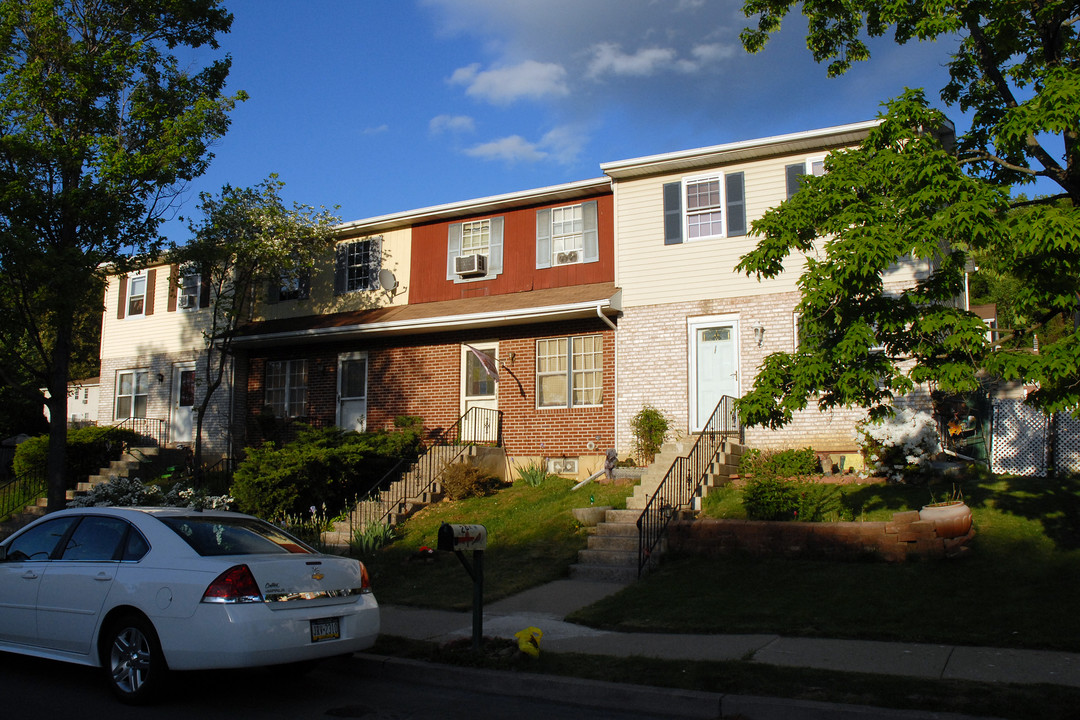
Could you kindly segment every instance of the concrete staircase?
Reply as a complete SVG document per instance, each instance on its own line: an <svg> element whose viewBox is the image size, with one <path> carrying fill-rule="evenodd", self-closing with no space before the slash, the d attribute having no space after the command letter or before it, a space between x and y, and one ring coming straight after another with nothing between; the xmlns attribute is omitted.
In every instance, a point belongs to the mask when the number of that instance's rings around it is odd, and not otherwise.
<svg viewBox="0 0 1080 720"><path fill-rule="evenodd" d="M697 438L691 437L665 444L642 475L640 484L635 487L633 495L627 498L627 510L608 510L603 521L596 526L594 533L589 536L587 549L579 551L578 562L570 567L570 578L600 581L632 582L638 578L639 534L636 524L650 497L654 494L677 457L686 456ZM699 511L701 500L707 493L709 488L724 485L737 470L743 450L742 446L726 440L721 446L709 467L707 475L698 495L693 499L691 507L680 509L686 511ZM666 549L662 540L658 555Z"/></svg>

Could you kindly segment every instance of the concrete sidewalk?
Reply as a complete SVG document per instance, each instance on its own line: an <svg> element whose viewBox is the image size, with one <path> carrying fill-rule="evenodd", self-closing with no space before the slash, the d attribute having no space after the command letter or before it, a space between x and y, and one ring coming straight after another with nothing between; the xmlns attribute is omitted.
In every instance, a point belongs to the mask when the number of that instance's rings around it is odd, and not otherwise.
<svg viewBox="0 0 1080 720"><path fill-rule="evenodd" d="M509 638L526 627L537 627L544 633L539 644L541 652L573 652L626 657L635 656L685 660L739 660L782 666L939 679L955 679L1007 683L1046 683L1080 688L1080 654L1057 652L907 643L783 637L770 634L742 635L702 635L608 632L564 622L565 615L622 589L624 584L569 580L556 581L484 607L482 632L485 636ZM415 661L358 654L366 672L430 678L433 684L480 683L477 687L492 687L505 694L556 697L581 706L634 708L673 717L738 717L760 720L987 720L942 712L893 710L871 707L665 689L518 673L455 668L438 673L421 673ZM472 613L421 609L383 605L382 634L435 642L444 642L473 636Z"/></svg>
<svg viewBox="0 0 1080 720"><path fill-rule="evenodd" d="M540 651L588 653L626 657L637 656L686 660L744 660L774 665L929 678L1014 683L1047 683L1080 688L1080 654L1049 651L888 642L785 637L769 634L743 635L703 635L607 632L565 622L563 617L625 587L621 584L566 579L557 581L484 606L483 635L508 638L528 626L541 629ZM472 637L472 613L382 606L382 633L436 642Z"/></svg>

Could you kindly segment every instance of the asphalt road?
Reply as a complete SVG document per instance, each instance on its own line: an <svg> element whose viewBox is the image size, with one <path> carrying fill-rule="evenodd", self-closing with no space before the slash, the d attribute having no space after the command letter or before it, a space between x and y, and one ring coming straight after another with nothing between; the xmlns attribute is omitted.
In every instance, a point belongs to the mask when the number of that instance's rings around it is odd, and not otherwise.
<svg viewBox="0 0 1080 720"><path fill-rule="evenodd" d="M361 665L349 659L329 660L303 676L291 676L283 670L266 669L188 673L173 673L170 691L157 705L139 708L127 707L113 700L101 676L101 670L0 653L0 697L4 697L1 716L7 720L41 720L45 718L70 718L78 720L234 720L241 718L264 720L347 718L370 720L456 720L586 718L601 720L649 720L663 716L621 711L613 712L560 703L557 698L542 700L487 694L485 688L443 687L363 676Z"/></svg>

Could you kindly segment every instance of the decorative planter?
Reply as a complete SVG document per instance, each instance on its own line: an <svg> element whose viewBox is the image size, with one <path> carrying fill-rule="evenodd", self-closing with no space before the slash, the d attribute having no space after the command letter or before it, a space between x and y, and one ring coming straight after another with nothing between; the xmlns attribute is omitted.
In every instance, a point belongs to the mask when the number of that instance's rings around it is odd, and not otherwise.
<svg viewBox="0 0 1080 720"><path fill-rule="evenodd" d="M604 518L607 511L613 508L613 506L589 506L591 507L576 508L572 509L573 516L583 525L590 527L598 525Z"/></svg>
<svg viewBox="0 0 1080 720"><path fill-rule="evenodd" d="M965 536L970 530L972 523L972 516L971 509L961 500L949 502L932 504L923 507L919 512L921 520L934 523L936 532L939 537L947 539Z"/></svg>

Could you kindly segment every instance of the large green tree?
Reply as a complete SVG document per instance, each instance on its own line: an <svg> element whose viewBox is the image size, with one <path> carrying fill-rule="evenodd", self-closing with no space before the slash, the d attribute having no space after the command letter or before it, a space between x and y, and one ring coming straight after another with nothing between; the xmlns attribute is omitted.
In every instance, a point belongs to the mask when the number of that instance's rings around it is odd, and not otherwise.
<svg viewBox="0 0 1080 720"><path fill-rule="evenodd" d="M153 252L159 243L157 230L186 182L203 173L210 159L210 145L226 131L234 99L222 94L231 61L225 56L200 69L178 55L178 49L217 47L216 36L229 30L232 18L216 0L3 0L0 4L0 312L3 316L4 348L0 366L6 378L31 377L29 392L45 386L52 420L47 468L50 511L64 506L65 398L78 316L88 309L101 311L104 268L123 270L132 252Z"/></svg>
<svg viewBox="0 0 1080 720"><path fill-rule="evenodd" d="M296 204L288 207L279 195L285 183L273 176L252 188L225 186L218 195L203 193L200 197L201 218L190 224L192 237L185 245L174 245L169 252L171 260L209 284L209 318L202 329L204 352L195 409L194 457L196 469L201 468L203 427L206 415L233 359L233 342L243 324L252 320L258 303L285 285L305 294L314 263L334 242L333 228L341 219L325 209Z"/></svg>
<svg viewBox="0 0 1080 720"><path fill-rule="evenodd" d="M974 389L981 370L1039 385L1031 400L1048 411L1080 408L1080 210L1080 74L1076 25L1080 18L1080 3L1057 0L975 0L967 1L853 0L841 3L826 0L746 0L743 11L758 24L742 33L745 48L757 52L797 5L808 20L807 44L817 62L827 62L830 76L843 74L854 62L870 59L868 40L891 32L896 43L952 37L957 48L947 61L951 81L940 91L943 103L970 116L970 127L952 138L951 123L916 89L886 103L881 123L857 149L831 154L823 176L804 179L800 192L752 224L761 241L737 266L748 274L770 279L782 272L785 257L804 254L807 262L799 281L800 345L795 352L769 355L741 406L745 422L780 427L811 401L821 407L867 405L876 416L887 412L890 401L921 383L949 392ZM1013 317L1024 318L1027 324L1009 329L1013 341L992 353L979 320L956 306L973 256L1016 282ZM1069 329L1034 353L1021 339L1065 318ZM1056 189L1047 196L1028 202L1015 192L1041 179ZM900 283L905 271L916 272L917 283Z"/></svg>

